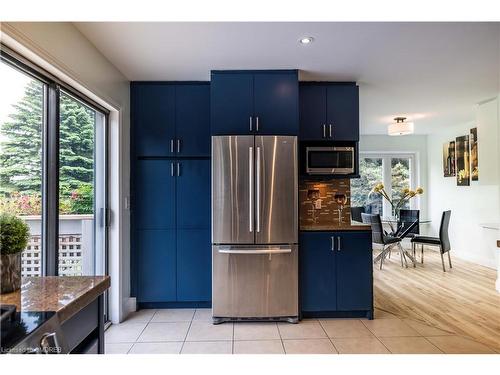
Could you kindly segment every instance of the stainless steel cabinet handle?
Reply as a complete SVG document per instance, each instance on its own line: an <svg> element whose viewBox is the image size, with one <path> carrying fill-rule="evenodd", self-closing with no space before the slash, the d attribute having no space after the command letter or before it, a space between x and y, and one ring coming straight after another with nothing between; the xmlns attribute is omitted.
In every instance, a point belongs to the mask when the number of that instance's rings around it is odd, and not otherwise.
<svg viewBox="0 0 500 375"><path fill-rule="evenodd" d="M256 185L257 185L256 192L256 216L257 224L256 231L260 233L260 188L261 180L260 173L261 175L260 156L260 147L257 147L257 151L256 172L256 180L257 178Z"/></svg>
<svg viewBox="0 0 500 375"><path fill-rule="evenodd" d="M326 138L326 124L323 124L323 138Z"/></svg>
<svg viewBox="0 0 500 375"><path fill-rule="evenodd" d="M339 235L337 238L337 251L341 251L341 239Z"/></svg>
<svg viewBox="0 0 500 375"><path fill-rule="evenodd" d="M329 124L329 137L332 138L332 124Z"/></svg>
<svg viewBox="0 0 500 375"><path fill-rule="evenodd" d="M175 163L171 162L171 175L173 178L174 174L174 164Z"/></svg>
<svg viewBox="0 0 500 375"><path fill-rule="evenodd" d="M331 251L334 251L334 236L332 236L331 239Z"/></svg>
<svg viewBox="0 0 500 375"><path fill-rule="evenodd" d="M180 171L181 173L180 168L180 163L178 162L176 163L177 167L177 176L180 176Z"/></svg>
<svg viewBox="0 0 500 375"><path fill-rule="evenodd" d="M253 130L253 119L251 115L249 118L249 127L251 133Z"/></svg>
<svg viewBox="0 0 500 375"><path fill-rule="evenodd" d="M248 250L232 249L219 249L218 251L219 253L228 254L274 254L291 253L292 249L278 249L280 248L275 249L269 248L271 249L252 249Z"/></svg>
<svg viewBox="0 0 500 375"><path fill-rule="evenodd" d="M180 139L177 139L177 153L180 153L181 146L181 142Z"/></svg>
<svg viewBox="0 0 500 375"><path fill-rule="evenodd" d="M170 152L173 153L174 151L174 139L171 139L170 144Z"/></svg>
<svg viewBox="0 0 500 375"><path fill-rule="evenodd" d="M256 130L258 133L259 129L259 118L257 115L256 120Z"/></svg>
<svg viewBox="0 0 500 375"><path fill-rule="evenodd" d="M249 147L249 231L253 233L253 189L254 191L253 182L253 164L254 160L253 155L253 147Z"/></svg>

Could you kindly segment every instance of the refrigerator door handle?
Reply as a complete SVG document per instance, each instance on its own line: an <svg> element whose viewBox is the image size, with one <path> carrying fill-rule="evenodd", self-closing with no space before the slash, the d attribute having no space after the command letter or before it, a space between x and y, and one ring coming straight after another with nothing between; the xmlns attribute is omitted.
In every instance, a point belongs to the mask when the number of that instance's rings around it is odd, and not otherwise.
<svg viewBox="0 0 500 375"><path fill-rule="evenodd" d="M249 250L231 249L219 249L218 252L224 254L253 254L251 255L260 254L276 254L291 253L292 250L289 248L271 248L267 249L253 249Z"/></svg>
<svg viewBox="0 0 500 375"><path fill-rule="evenodd" d="M261 157L260 147L257 147L256 173L256 180L257 178L256 185L257 185L256 190L256 218L257 224L256 231L260 233L260 198L261 192L260 194L261 186L261 160L260 155Z"/></svg>
<svg viewBox="0 0 500 375"><path fill-rule="evenodd" d="M249 231L253 233L253 174L254 176L253 167L253 163L254 159L253 154L253 147L249 147Z"/></svg>

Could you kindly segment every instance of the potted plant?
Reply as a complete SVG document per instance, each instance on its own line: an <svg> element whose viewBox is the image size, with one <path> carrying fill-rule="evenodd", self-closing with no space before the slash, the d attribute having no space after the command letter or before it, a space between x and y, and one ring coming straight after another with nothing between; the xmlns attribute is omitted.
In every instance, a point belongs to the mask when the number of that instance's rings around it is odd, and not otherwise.
<svg viewBox="0 0 500 375"><path fill-rule="evenodd" d="M399 219L399 214L400 210L404 205L408 201L412 198L418 195L423 194L423 188L419 187L415 190L411 190L408 188L404 188L399 194L395 194L391 199L385 190L383 183L377 183L373 188L371 192L379 194L389 202L392 208L392 215L398 219Z"/></svg>
<svg viewBox="0 0 500 375"><path fill-rule="evenodd" d="M0 275L1 293L9 293L20 289L21 285L21 254L28 242L29 236L29 226L21 219L11 214L3 213L0 216Z"/></svg>

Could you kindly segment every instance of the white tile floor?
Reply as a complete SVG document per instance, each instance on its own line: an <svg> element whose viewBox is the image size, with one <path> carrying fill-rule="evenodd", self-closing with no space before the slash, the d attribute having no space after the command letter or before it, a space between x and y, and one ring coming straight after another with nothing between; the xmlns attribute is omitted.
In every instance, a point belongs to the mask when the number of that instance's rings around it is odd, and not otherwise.
<svg viewBox="0 0 500 375"><path fill-rule="evenodd" d="M157 310L141 310L133 314L124 323L111 326L105 333L106 353L112 354L283 354L394 353L494 353L487 345L412 320L400 319L394 315L379 310L375 310L375 320L347 319L313 319L303 320L299 324L279 323L225 323L213 326L210 309L159 309Z"/></svg>

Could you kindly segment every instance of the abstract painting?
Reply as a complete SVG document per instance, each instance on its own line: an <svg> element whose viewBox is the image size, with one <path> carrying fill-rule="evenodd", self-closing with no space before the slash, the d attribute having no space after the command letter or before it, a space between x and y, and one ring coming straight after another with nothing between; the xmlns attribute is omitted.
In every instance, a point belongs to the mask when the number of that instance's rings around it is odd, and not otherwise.
<svg viewBox="0 0 500 375"><path fill-rule="evenodd" d="M455 141L450 141L452 142L447 142L443 144L443 168L444 174L443 172L444 177L452 177L456 175L455 145Z"/></svg>
<svg viewBox="0 0 500 375"><path fill-rule="evenodd" d="M456 151L456 168L457 186L470 186L470 165L469 142L469 135L464 135L466 136L457 137L455 147Z"/></svg>
<svg viewBox="0 0 500 375"><path fill-rule="evenodd" d="M477 131L477 127L476 127L472 129L471 128L469 138L470 136L470 155L471 169L470 167L471 173L471 180L474 181L478 181L478 150Z"/></svg>

